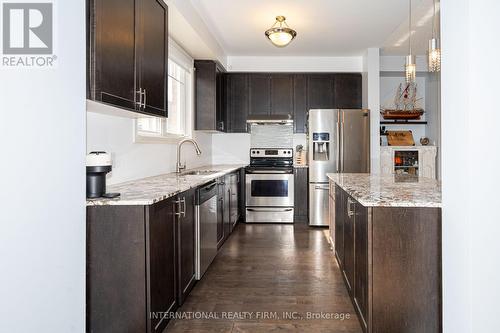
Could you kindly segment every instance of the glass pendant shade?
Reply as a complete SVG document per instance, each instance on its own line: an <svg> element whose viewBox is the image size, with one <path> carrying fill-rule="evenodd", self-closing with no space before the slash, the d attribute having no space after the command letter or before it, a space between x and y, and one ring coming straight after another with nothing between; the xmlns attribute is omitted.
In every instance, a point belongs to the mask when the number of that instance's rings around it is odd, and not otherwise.
<svg viewBox="0 0 500 333"><path fill-rule="evenodd" d="M288 45L297 35L296 31L288 27L285 21L287 19L283 16L277 16L275 24L269 29L265 33L266 37L277 47L284 47Z"/></svg>
<svg viewBox="0 0 500 333"><path fill-rule="evenodd" d="M432 33L432 37L429 41L428 58L428 68L429 72L439 72L441 69L441 50L439 45L439 41L436 37L435 20L436 22L436 1L434 0L433 3L433 12Z"/></svg>
<svg viewBox="0 0 500 333"><path fill-rule="evenodd" d="M439 72L441 69L441 49L439 48L439 44L437 39L436 38L432 38L429 42L428 60L429 72Z"/></svg>
<svg viewBox="0 0 500 333"><path fill-rule="evenodd" d="M407 83L411 83L415 82L416 76L416 68L415 59L413 55L407 55L406 58L405 71L406 81Z"/></svg>

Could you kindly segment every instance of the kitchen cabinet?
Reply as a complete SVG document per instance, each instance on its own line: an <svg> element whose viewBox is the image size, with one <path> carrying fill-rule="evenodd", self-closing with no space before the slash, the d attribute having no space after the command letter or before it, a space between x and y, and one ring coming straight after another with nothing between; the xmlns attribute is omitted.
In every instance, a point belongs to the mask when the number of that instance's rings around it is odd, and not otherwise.
<svg viewBox="0 0 500 333"><path fill-rule="evenodd" d="M271 114L276 115L293 115L293 75L289 74L271 74L270 80L271 92Z"/></svg>
<svg viewBox="0 0 500 333"><path fill-rule="evenodd" d="M309 191L308 176L308 168L294 168L294 222L299 222L308 223L308 195Z"/></svg>
<svg viewBox="0 0 500 333"><path fill-rule="evenodd" d="M177 207L176 211L177 249L177 254L178 302L181 306L195 283L195 250L196 252L195 243L196 237L195 222L195 197L196 189L192 189L178 195L175 201Z"/></svg>
<svg viewBox="0 0 500 333"><path fill-rule="evenodd" d="M238 196L238 200L239 212L238 220L240 220L244 222L246 218L246 213L245 215L246 209L246 173L245 168L241 168L239 172ZM233 228L234 230L234 225Z"/></svg>
<svg viewBox="0 0 500 333"><path fill-rule="evenodd" d="M345 283L364 332L442 332L441 293L441 209L424 207L365 207L340 187L331 182L329 188L334 189L335 201L334 215L335 225L335 254L343 275Z"/></svg>
<svg viewBox="0 0 500 333"><path fill-rule="evenodd" d="M226 199L225 201L226 191L224 177L222 177L217 180L217 239L217 250L221 247L225 239L224 221L225 219L224 213L229 211L229 209L225 207Z"/></svg>
<svg viewBox="0 0 500 333"><path fill-rule="evenodd" d="M248 90L249 98L249 116L252 117L263 115L269 115L271 111L271 74L249 74L249 92Z"/></svg>
<svg viewBox="0 0 500 333"><path fill-rule="evenodd" d="M353 73L344 73L340 74L334 74L334 96L335 108L340 109L358 109L362 108L362 78L361 74Z"/></svg>
<svg viewBox="0 0 500 333"><path fill-rule="evenodd" d="M88 54L87 64L88 70L88 94L89 99L145 114L167 117L168 79L168 7L162 0L88 0Z"/></svg>
<svg viewBox="0 0 500 333"><path fill-rule="evenodd" d="M331 109L335 108L334 97L334 74L308 74L307 91L307 97L308 105L307 109Z"/></svg>
<svg viewBox="0 0 500 333"><path fill-rule="evenodd" d="M249 90L249 79L247 74L236 73L236 74L231 73L226 75L227 95L226 99L227 106L226 110L228 119L228 125L227 132L234 133L247 133L247 120L249 109L249 100L248 96Z"/></svg>
<svg viewBox="0 0 500 333"><path fill-rule="evenodd" d="M347 285L349 291L352 292L354 285L354 270L355 262L354 227L355 203L352 198L348 196L346 197L345 208L343 214L344 228L343 226L344 238L344 251L343 270Z"/></svg>
<svg viewBox="0 0 500 333"><path fill-rule="evenodd" d="M92 206L87 208L87 241L86 296L87 330L93 332L161 332L169 322L160 315L169 311L175 311L177 304L176 300L175 247L176 242L174 220L175 204L172 198L150 206Z"/></svg>
<svg viewBox="0 0 500 333"><path fill-rule="evenodd" d="M227 125L225 101L225 92L226 86L225 82L224 69L218 62L209 60L196 60L194 63L196 72L195 73L195 130L212 131L216 131L223 132L227 131Z"/></svg>
<svg viewBox="0 0 500 333"><path fill-rule="evenodd" d="M175 236L173 218L174 212L174 208L171 200L167 200L151 206L146 209L146 251L146 278L149 296L147 304L147 314L161 314L158 316L150 316L148 332L162 332L168 322L161 315L173 309L176 304L176 295L175 286L176 282L175 271Z"/></svg>
<svg viewBox="0 0 500 333"><path fill-rule="evenodd" d="M293 81L294 87L293 97L294 101L293 115L294 117L294 129L295 133L306 133L307 115L308 110L307 99L307 75L303 74L296 74Z"/></svg>
<svg viewBox="0 0 500 333"><path fill-rule="evenodd" d="M228 184L229 200L230 217L229 224L229 231L228 236L235 227L240 217L240 190L241 174L239 171L230 174L226 176L226 183Z"/></svg>
<svg viewBox="0 0 500 333"><path fill-rule="evenodd" d="M361 74L353 73L225 73L226 83L226 104L227 132L240 133L247 132L246 120L248 116L257 117L264 115L280 115L293 114L295 133L307 133L307 113L309 109L361 108L362 88Z"/></svg>
<svg viewBox="0 0 500 333"><path fill-rule="evenodd" d="M334 207L335 215L335 241L334 245L335 249L335 253L338 263L343 270L344 256L344 220L345 206L344 208L345 199L344 201L345 192L340 189L339 187L334 184L331 184L330 188L335 187L335 209Z"/></svg>
<svg viewBox="0 0 500 333"><path fill-rule="evenodd" d="M354 217L355 221L354 230L355 237L354 244L355 251L354 276L354 300L358 308L363 322L362 325L366 326L366 322L368 314L368 209L357 202L355 202L353 207L354 211Z"/></svg>
<svg viewBox="0 0 500 333"><path fill-rule="evenodd" d="M224 241L228 238L231 232L231 192L230 183L231 179L230 175L226 175L225 177L224 175L223 192L223 214L224 236Z"/></svg>

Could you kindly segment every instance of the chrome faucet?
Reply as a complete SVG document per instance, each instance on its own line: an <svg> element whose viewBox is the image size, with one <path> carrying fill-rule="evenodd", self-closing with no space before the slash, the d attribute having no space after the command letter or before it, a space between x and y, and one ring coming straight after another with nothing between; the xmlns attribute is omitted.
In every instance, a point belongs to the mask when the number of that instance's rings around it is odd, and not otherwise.
<svg viewBox="0 0 500 333"><path fill-rule="evenodd" d="M201 151L197 143L192 139L185 139L181 141L180 141L177 146L177 158L176 169L176 173L180 173L182 170L186 169L186 163L182 164L181 161L181 148L184 143L189 142L193 144L196 150L196 155L201 155Z"/></svg>

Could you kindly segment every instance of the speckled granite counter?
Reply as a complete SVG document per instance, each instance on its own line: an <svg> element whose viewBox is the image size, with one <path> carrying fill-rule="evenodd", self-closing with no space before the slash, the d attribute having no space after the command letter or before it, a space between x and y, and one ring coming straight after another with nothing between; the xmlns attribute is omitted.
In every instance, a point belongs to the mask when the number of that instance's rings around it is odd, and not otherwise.
<svg viewBox="0 0 500 333"><path fill-rule="evenodd" d="M116 192L122 193L120 197L115 199L90 199L86 201L87 206L116 205L150 205L176 195L185 191L199 186L211 181L224 175L235 171L246 166L242 164L236 165L210 165L186 171L199 170L216 170L219 172L208 175L186 175L184 176L173 173L146 178L108 186L107 193Z"/></svg>
<svg viewBox="0 0 500 333"><path fill-rule="evenodd" d="M338 185L361 204L366 207L441 207L441 183L433 179L403 176L396 175L392 176L365 174L328 174L328 178Z"/></svg>

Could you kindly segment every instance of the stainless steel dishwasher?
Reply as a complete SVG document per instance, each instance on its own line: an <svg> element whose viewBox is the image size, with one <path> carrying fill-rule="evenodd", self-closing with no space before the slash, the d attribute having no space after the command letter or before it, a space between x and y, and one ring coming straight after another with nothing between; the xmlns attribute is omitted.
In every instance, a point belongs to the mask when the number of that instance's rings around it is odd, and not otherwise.
<svg viewBox="0 0 500 333"><path fill-rule="evenodd" d="M217 182L213 181L199 188L196 195L196 275L196 279L200 280L217 254L217 211L218 207L217 202Z"/></svg>

